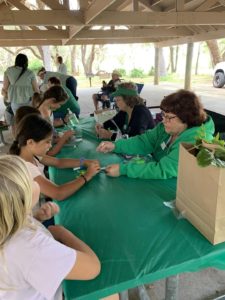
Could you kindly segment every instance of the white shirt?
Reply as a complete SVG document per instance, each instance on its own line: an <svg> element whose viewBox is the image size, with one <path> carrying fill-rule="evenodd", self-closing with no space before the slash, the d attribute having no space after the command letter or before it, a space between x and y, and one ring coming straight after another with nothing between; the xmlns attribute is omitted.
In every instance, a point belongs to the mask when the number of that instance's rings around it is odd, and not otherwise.
<svg viewBox="0 0 225 300"><path fill-rule="evenodd" d="M36 165L30 162L25 161L25 162L32 177L32 179L36 178L38 176L44 176L45 178L44 171L44 166L39 160L34 158ZM40 160L43 158L39 157Z"/></svg>
<svg viewBox="0 0 225 300"><path fill-rule="evenodd" d="M63 63L62 63L58 65L57 72L64 74L67 74L67 68L65 64Z"/></svg>
<svg viewBox="0 0 225 300"><path fill-rule="evenodd" d="M76 260L76 251L56 241L46 229L38 222L34 220L37 229L33 230L26 227L18 232L4 245L3 250L0 250L0 300L62 300L62 290L60 286L62 281L71 270Z"/></svg>

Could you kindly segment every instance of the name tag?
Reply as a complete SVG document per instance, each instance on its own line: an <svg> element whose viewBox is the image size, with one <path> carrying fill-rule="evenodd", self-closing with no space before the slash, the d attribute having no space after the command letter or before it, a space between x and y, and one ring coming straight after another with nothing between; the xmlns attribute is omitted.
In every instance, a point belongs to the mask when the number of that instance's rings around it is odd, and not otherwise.
<svg viewBox="0 0 225 300"><path fill-rule="evenodd" d="M166 146L166 143L164 142L162 142L161 145L162 150L165 150Z"/></svg>

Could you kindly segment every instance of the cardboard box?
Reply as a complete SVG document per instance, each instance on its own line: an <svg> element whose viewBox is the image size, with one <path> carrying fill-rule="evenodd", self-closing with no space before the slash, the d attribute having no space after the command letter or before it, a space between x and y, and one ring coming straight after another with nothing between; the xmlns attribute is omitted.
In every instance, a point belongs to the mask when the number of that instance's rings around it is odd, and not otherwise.
<svg viewBox="0 0 225 300"><path fill-rule="evenodd" d="M204 167L200 167L197 162L194 151L188 151L192 148L193 150L193 145L189 144L181 144L180 147L179 161L178 176L176 202L176 206L193 225L213 244L216 244L225 241L225 168L221 168L212 166Z"/></svg>

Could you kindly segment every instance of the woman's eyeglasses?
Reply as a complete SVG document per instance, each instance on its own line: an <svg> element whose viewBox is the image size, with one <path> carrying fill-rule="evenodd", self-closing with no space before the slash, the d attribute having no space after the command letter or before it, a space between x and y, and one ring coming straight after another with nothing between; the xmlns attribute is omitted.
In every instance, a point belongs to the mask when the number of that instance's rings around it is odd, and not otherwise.
<svg viewBox="0 0 225 300"><path fill-rule="evenodd" d="M164 114L166 113L162 111L161 113L161 117L167 121L169 122L173 119L178 117L176 116L171 116Z"/></svg>

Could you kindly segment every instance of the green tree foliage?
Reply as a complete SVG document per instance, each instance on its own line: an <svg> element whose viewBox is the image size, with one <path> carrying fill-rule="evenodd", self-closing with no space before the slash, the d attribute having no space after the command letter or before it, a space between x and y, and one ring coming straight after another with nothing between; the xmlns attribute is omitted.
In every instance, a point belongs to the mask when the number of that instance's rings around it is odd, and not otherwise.
<svg viewBox="0 0 225 300"><path fill-rule="evenodd" d="M145 75L143 70L141 69L139 69L135 68L131 70L130 75L131 78L143 78Z"/></svg>
<svg viewBox="0 0 225 300"><path fill-rule="evenodd" d="M122 68L118 68L117 70L123 78L124 77L126 76L126 70Z"/></svg>
<svg viewBox="0 0 225 300"><path fill-rule="evenodd" d="M43 65L43 62L41 60L37 59L34 59L30 61L29 64L29 69L30 69L36 73Z"/></svg>

